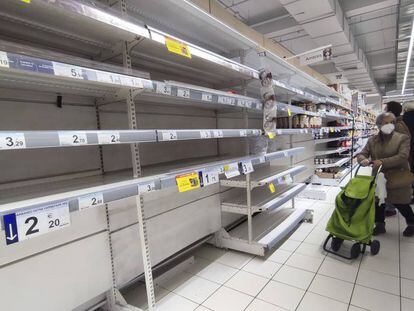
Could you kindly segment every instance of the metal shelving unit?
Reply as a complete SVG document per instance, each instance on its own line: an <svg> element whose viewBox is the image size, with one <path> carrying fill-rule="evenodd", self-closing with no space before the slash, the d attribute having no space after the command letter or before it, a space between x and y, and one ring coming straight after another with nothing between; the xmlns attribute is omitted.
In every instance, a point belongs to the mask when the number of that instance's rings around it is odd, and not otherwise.
<svg viewBox="0 0 414 311"><path fill-rule="evenodd" d="M110 204L128 198L134 201L134 215L138 231L138 237L131 242L136 252L136 243L140 243L141 257L146 286L149 310L156 310L152 273L153 265L148 239L147 223L150 218L144 214L148 196L153 196L161 190L185 192L180 187L180 178L186 177L190 190L204 188L214 184L236 188L229 191L235 195L221 202L220 210L248 216L246 222L227 233L223 228L216 236L217 245L263 256L304 220L312 220L311 212L301 209L279 208L291 199L294 208L294 197L305 188L304 180L290 181L308 169L303 165L294 165L292 157L304 151L303 147L293 148L292 135L342 131L347 127L326 127L319 129L292 129L291 115L304 114L331 119L341 119L347 117L325 113L315 113L290 105L293 98L305 99L317 103L329 103L348 109L341 101L341 95L267 50L266 60L282 78L274 81L276 93L289 94L288 104L278 103L278 112L291 118L289 129L276 129L276 135L290 135L290 149L256 155L211 157L174 161L179 163L161 163L144 166L141 159L142 143L209 139L259 137L263 130L248 128L249 114L261 112L263 103L255 97L258 82L257 49L263 50L245 37L183 1L167 0L178 6L186 6L192 14L199 16L209 25L220 30L213 34L217 38L224 35L232 45L249 52L240 63L224 56L224 52L206 48L201 44L195 44L141 22L131 1L121 0L113 7L81 0L32 0L28 5L16 0L5 0L0 3L0 19L3 38L18 37L18 42L27 42L59 51L67 51L68 55L4 41L0 41L0 87L47 92L61 96L71 95L93 97L96 114L96 130L10 130L0 132L0 150L66 147L63 153L76 146L97 146L100 176L72 178L57 182L54 176L47 184L33 184L29 181L22 181L23 186L10 190L5 187L0 193L9 193L0 200L1 229L4 233L6 242L16 249L21 245L14 240L14 227L6 225L8 218L61 206L69 218L77 212L75 221L86 222L87 212L77 213L96 207L105 211L106 225L98 232L106 234L105 241L109 253L108 266L111 271L111 287L107 289L106 299L110 310L128 309L116 279L115 263L116 251L112 244L116 233L111 222ZM243 112L244 127L231 129L208 128L204 129L140 129L136 107L137 102L154 103L162 105L189 106L211 110L218 111ZM105 172L102 145L129 144L131 151L132 169L110 173ZM129 129L102 130L102 109L120 102L125 103ZM166 46L172 41L188 50L187 56L171 52ZM270 162L282 158L290 158L290 167L279 167ZM48 249L28 244L32 251L38 247L41 254L61 246L57 241ZM224 91L242 84L241 95ZM203 86L169 80L171 78L198 83ZM144 71L134 71L132 64ZM158 145L171 148L172 143ZM90 235L86 234L75 239L82 239ZM224 180L223 175L234 176ZM61 245L70 244L70 239ZM198 199L194 194L192 202Z"/></svg>
<svg viewBox="0 0 414 311"><path fill-rule="evenodd" d="M351 158L352 157L347 157L342 159L341 159L333 163L324 164L320 164L316 165L316 168L327 168L336 167L340 167L347 163Z"/></svg>

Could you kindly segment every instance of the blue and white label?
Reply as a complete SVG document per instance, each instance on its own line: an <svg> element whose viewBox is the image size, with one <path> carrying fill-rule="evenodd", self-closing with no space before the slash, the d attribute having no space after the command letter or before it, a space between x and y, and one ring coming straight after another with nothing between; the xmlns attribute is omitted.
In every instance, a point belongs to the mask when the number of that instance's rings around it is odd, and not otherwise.
<svg viewBox="0 0 414 311"><path fill-rule="evenodd" d="M68 202L60 202L57 203L39 207L15 213L4 215L3 218L7 245L13 244L18 242L54 231L59 230L70 225L70 215Z"/></svg>

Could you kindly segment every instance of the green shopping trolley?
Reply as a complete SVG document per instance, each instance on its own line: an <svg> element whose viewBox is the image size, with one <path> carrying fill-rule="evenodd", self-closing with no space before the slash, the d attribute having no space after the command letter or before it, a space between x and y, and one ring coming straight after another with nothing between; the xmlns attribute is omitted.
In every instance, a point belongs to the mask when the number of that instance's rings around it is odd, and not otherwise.
<svg viewBox="0 0 414 311"><path fill-rule="evenodd" d="M335 209L328 222L326 229L329 234L323 246L324 250L331 253L347 259L356 259L360 254L365 252L367 244L369 246L372 255L378 254L380 247L380 242L377 240L372 240L372 236L375 223L375 198L376 182L381 166L373 176L359 175L358 172L361 166L358 166L354 176L335 198ZM351 241L355 241L350 250L350 256L346 256L338 252L343 244L344 240ZM332 240L329 248L327 247L329 240Z"/></svg>

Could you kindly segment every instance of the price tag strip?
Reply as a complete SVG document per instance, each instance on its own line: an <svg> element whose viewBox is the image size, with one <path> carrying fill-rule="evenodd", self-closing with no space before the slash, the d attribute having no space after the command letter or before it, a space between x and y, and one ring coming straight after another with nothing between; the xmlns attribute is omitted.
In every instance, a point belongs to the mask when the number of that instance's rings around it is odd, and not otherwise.
<svg viewBox="0 0 414 311"><path fill-rule="evenodd" d="M59 137L59 141L61 146L70 146L87 145L88 143L87 136L85 132L60 132L58 133Z"/></svg>
<svg viewBox="0 0 414 311"><path fill-rule="evenodd" d="M2 51L0 51L0 67L9 68L9 61L7 55L7 53Z"/></svg>
<svg viewBox="0 0 414 311"><path fill-rule="evenodd" d="M156 93L162 94L165 95L170 95L172 94L171 90L171 86L167 85L168 84L162 83L161 82L156 84Z"/></svg>
<svg viewBox="0 0 414 311"><path fill-rule="evenodd" d="M208 93L202 93L202 99L203 101L207 101L211 102L212 100L212 94Z"/></svg>
<svg viewBox="0 0 414 311"><path fill-rule="evenodd" d="M70 226L70 215L68 202L61 202L55 204L39 207L15 213L4 215L3 220L5 231L7 245L13 244L28 239L52 232Z"/></svg>
<svg viewBox="0 0 414 311"><path fill-rule="evenodd" d="M207 139L211 138L211 132L206 130L202 130L201 132L200 130L200 135L202 139Z"/></svg>
<svg viewBox="0 0 414 311"><path fill-rule="evenodd" d="M140 194L152 191L156 190L155 189L155 182L153 181L150 182L141 184L138 185L138 193Z"/></svg>
<svg viewBox="0 0 414 311"><path fill-rule="evenodd" d="M99 206L103 204L104 204L103 194L101 193L92 193L94 194L90 194L83 196L79 197L78 200L79 210L89 209L90 208Z"/></svg>
<svg viewBox="0 0 414 311"><path fill-rule="evenodd" d="M253 172L254 170L252 163L252 161L246 161L244 162L240 162L240 169L243 174L247 174Z"/></svg>
<svg viewBox="0 0 414 311"><path fill-rule="evenodd" d="M205 187L219 182L219 172L216 170L207 170L205 171L201 171L199 172L199 176L201 187Z"/></svg>
<svg viewBox="0 0 414 311"><path fill-rule="evenodd" d="M232 163L224 166L224 171L226 178L230 178L235 177L240 175L239 164L237 163Z"/></svg>
<svg viewBox="0 0 414 311"><path fill-rule="evenodd" d="M222 138L224 137L223 132L222 130L213 130L213 137L216 138Z"/></svg>
<svg viewBox="0 0 414 311"><path fill-rule="evenodd" d="M98 140L99 144L116 144L120 143L120 133L116 131L110 131L106 132L98 132Z"/></svg>
<svg viewBox="0 0 414 311"><path fill-rule="evenodd" d="M189 89L181 88L177 88L177 96L179 97L186 98L190 98L190 91Z"/></svg>
<svg viewBox="0 0 414 311"><path fill-rule="evenodd" d="M176 131L168 130L163 130L165 131L161 131L162 136L162 140L165 141L177 140L178 138L177 133Z"/></svg>
<svg viewBox="0 0 414 311"><path fill-rule="evenodd" d="M17 149L25 149L26 147L25 137L23 133L0 133L0 150Z"/></svg>
<svg viewBox="0 0 414 311"><path fill-rule="evenodd" d="M179 192L186 192L192 190L197 189L201 187L200 180L198 172L194 172L190 173L176 176L176 181Z"/></svg>

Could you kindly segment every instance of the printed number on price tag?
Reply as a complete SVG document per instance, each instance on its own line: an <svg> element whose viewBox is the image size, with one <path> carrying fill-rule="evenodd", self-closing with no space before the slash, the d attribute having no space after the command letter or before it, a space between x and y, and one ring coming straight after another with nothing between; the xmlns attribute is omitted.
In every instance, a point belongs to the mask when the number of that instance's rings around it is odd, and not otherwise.
<svg viewBox="0 0 414 311"><path fill-rule="evenodd" d="M204 131L200 131L201 138L203 139L207 139L211 138L211 134L210 131L208 131L202 130Z"/></svg>
<svg viewBox="0 0 414 311"><path fill-rule="evenodd" d="M180 97L186 98L190 98L190 91L189 89L179 88L177 90L177 96Z"/></svg>
<svg viewBox="0 0 414 311"><path fill-rule="evenodd" d="M0 149L22 149L26 148L26 144L24 134L22 133L0 133Z"/></svg>
<svg viewBox="0 0 414 311"><path fill-rule="evenodd" d="M98 133L98 140L99 144L115 144L120 143L120 133L118 132L100 132L102 133Z"/></svg>
<svg viewBox="0 0 414 311"><path fill-rule="evenodd" d="M202 100L205 101L212 101L212 94L206 93L202 93Z"/></svg>
<svg viewBox="0 0 414 311"><path fill-rule="evenodd" d="M83 72L81 67L75 66L59 63L53 62L53 66L55 75L60 76L73 78L78 79L84 79L83 74Z"/></svg>
<svg viewBox="0 0 414 311"><path fill-rule="evenodd" d="M164 131L160 132L162 133L162 138L164 141L173 140L177 140L178 136L177 137L177 132L175 131Z"/></svg>
<svg viewBox="0 0 414 311"><path fill-rule="evenodd" d="M218 130L214 130L213 133L214 138L222 138L224 137L223 132L224 131Z"/></svg>
<svg viewBox="0 0 414 311"><path fill-rule="evenodd" d="M0 51L0 67L10 68L9 67L9 59L8 61L7 53L2 51Z"/></svg>
<svg viewBox="0 0 414 311"><path fill-rule="evenodd" d="M253 166L251 161L246 161L248 162L242 162L241 165L241 169L243 174L247 174L253 172L254 170Z"/></svg>
<svg viewBox="0 0 414 311"><path fill-rule="evenodd" d="M103 194L101 193L95 193L87 195L78 198L79 210L82 210L87 209L92 207L96 207L100 205L104 204Z"/></svg>
<svg viewBox="0 0 414 311"><path fill-rule="evenodd" d="M139 184L138 187L138 192L139 194L152 191L155 190L155 184L156 183L152 182L154 181L143 184Z"/></svg>
<svg viewBox="0 0 414 311"><path fill-rule="evenodd" d="M162 94L167 95L171 95L171 86L167 85L164 83L157 83L156 86L156 92Z"/></svg>
<svg viewBox="0 0 414 311"><path fill-rule="evenodd" d="M215 170L210 170L212 171L200 171L199 175L201 175L202 188L209 185L214 184L219 182L219 172Z"/></svg>
<svg viewBox="0 0 414 311"><path fill-rule="evenodd" d="M60 132L59 135L60 146L79 145L84 145L88 144L87 137L86 133L78 132Z"/></svg>
<svg viewBox="0 0 414 311"><path fill-rule="evenodd" d="M7 245L16 243L20 241L35 237L70 226L70 215L68 202L57 203L15 213L4 215L3 218Z"/></svg>

